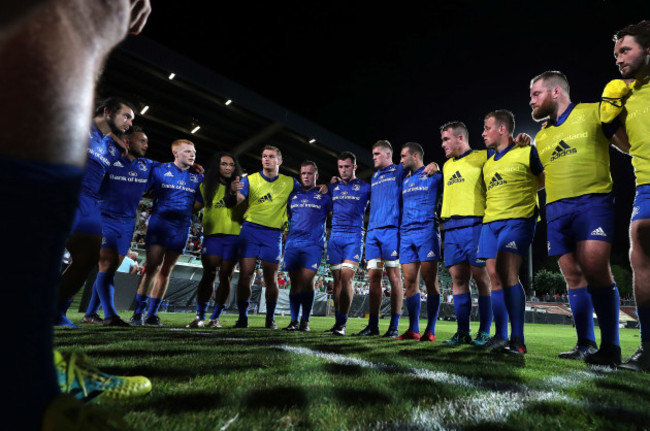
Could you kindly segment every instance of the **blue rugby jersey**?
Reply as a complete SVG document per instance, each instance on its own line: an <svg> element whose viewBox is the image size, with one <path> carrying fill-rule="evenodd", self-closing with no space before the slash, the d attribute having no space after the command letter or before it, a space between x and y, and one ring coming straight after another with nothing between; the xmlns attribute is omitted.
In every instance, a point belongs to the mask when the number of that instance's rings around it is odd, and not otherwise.
<svg viewBox="0 0 650 431"><path fill-rule="evenodd" d="M325 235L327 215L332 211L332 202L331 197L327 194L320 194L317 187L306 191L302 189L291 194L288 200L287 211L290 221L289 233L287 239L287 243L294 242L305 242L323 247L325 244Z"/></svg>
<svg viewBox="0 0 650 431"><path fill-rule="evenodd" d="M131 161L123 157L113 163L108 169L100 190L101 197L100 208L102 213L111 217L118 218L131 218L135 219L138 204L144 192L151 186L150 176L153 168L160 163L144 158L138 158Z"/></svg>
<svg viewBox="0 0 650 431"><path fill-rule="evenodd" d="M204 177L191 169L182 171L172 162L154 166L151 175L151 190L154 195L154 199L152 215L179 224L190 225L193 206L195 200L202 201L199 190L199 185Z"/></svg>
<svg viewBox="0 0 650 431"><path fill-rule="evenodd" d="M362 180L355 178L347 183L341 182L335 184L331 184L329 188L329 194L332 200L333 212L331 234L334 235L338 233L362 233L364 226L364 217L366 209L370 199L370 185Z"/></svg>
<svg viewBox="0 0 650 431"><path fill-rule="evenodd" d="M120 149L114 141L109 137L104 135L93 122L89 136L88 155L80 193L95 199L99 200L99 193L103 179L107 170L120 156Z"/></svg>
<svg viewBox="0 0 650 431"><path fill-rule="evenodd" d="M400 227L401 189L402 183L405 173L401 164L392 164L384 168L377 170L373 175L371 181L371 191L370 214L368 230L391 226L396 227Z"/></svg>
<svg viewBox="0 0 650 431"><path fill-rule="evenodd" d="M405 232L415 231L425 229L437 229L436 211L442 194L443 179L442 174L438 172L432 176L428 176L424 173L425 165L404 179L402 185L402 216L401 220L400 231Z"/></svg>

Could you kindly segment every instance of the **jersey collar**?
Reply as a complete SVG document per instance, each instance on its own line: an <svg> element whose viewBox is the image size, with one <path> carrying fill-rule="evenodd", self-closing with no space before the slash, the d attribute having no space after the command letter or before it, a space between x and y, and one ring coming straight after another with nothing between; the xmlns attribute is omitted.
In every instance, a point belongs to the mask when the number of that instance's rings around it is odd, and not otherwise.
<svg viewBox="0 0 650 431"><path fill-rule="evenodd" d="M566 110L554 121L555 120L549 120L549 123L554 126L559 126L563 124L566 120L576 105L575 103L570 103Z"/></svg>

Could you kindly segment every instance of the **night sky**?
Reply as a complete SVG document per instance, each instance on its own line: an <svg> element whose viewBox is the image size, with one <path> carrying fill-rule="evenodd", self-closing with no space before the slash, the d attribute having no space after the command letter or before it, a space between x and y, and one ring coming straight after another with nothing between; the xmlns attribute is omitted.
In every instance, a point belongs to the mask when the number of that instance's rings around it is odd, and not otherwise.
<svg viewBox="0 0 650 431"><path fill-rule="evenodd" d="M408 141L420 142L425 150L425 159L444 163L444 155L440 147L439 126L450 120L463 120L470 129L470 144L475 148L483 148L481 134L484 115L491 110L505 108L516 113L517 131L533 135L540 127L530 118L529 83L532 77L546 70L560 70L569 77L573 102L596 102L607 81L620 77L613 58L612 33L628 24L650 18L650 1L568 1L562 2L482 2L456 1L402 2L389 7L351 2L240 2L236 5L213 2L156 2L144 35L210 68L232 80L368 149L378 139L389 139L395 148ZM612 167L617 199L617 223L620 227L615 251L623 253L627 246L625 234L632 199L633 177L627 156L613 154ZM195 10L190 4L201 4Z"/></svg>

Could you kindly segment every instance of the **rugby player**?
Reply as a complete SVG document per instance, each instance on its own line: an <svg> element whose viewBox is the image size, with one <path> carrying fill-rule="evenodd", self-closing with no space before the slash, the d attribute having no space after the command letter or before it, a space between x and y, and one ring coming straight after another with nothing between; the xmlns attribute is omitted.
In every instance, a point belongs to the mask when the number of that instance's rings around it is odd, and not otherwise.
<svg viewBox="0 0 650 431"><path fill-rule="evenodd" d="M568 296L577 334L577 344L572 350L558 354L558 358L583 360L602 365L620 363L620 346L618 334L619 294L610 270L611 243L614 231L614 212L609 157L609 143L620 122L604 125L599 120L599 103L571 103L568 78L559 71L547 71L533 78L530 84L530 102L533 120L546 123L536 135L536 147L545 172L547 234L549 256L559 256L558 263L567 284ZM598 351L595 339L593 317L595 308L601 331L601 345Z"/></svg>
<svg viewBox="0 0 650 431"><path fill-rule="evenodd" d="M185 327L192 328L200 328L206 326L210 328L217 328L221 327L219 319L230 294L232 278L235 266L238 260L238 241L245 207L227 208L224 202L224 195L229 192L232 181L236 178L241 176L241 168L236 157L229 153L221 152L212 157L210 166L200 187L201 194L204 207L202 220L204 237L201 258L203 269L203 275L197 287L196 319ZM207 324L205 322L205 315L214 290L214 286L218 270L219 276L219 283L215 295L215 303L213 311Z"/></svg>
<svg viewBox="0 0 650 431"><path fill-rule="evenodd" d="M492 279L499 278L501 284L492 286L493 292L502 289L505 306L511 325L511 336L508 342L507 321L501 307L493 307L496 332L482 347L491 350L501 349L516 354L526 354L524 331L525 305L525 291L519 279L519 270L525 254L532 241L535 232L537 213L537 191L543 184L544 176L543 169L535 148L530 146L524 147L516 146L513 137L515 122L513 113L506 110L497 110L487 114L484 121L484 130L482 134L487 148L495 150L495 154L488 158L483 167L483 176L486 187L486 208L479 243L478 257L487 259L486 265Z"/></svg>
<svg viewBox="0 0 650 431"><path fill-rule="evenodd" d="M108 169L100 190L101 199L100 206L102 231L103 235L99 258L99 271L93 287L93 293L82 323L102 323L107 326L130 326L119 317L114 304L114 275L129 250L133 234L137 206L144 192L148 187L152 169L157 163L144 157L148 148L148 138L141 128L134 126L129 130L124 140L129 149L128 154L114 162ZM104 311L104 320L100 319L97 313L100 303Z"/></svg>
<svg viewBox="0 0 650 431"><path fill-rule="evenodd" d="M290 331L310 331L309 322L310 314L314 298L314 280L322 258L326 235L326 219L332 212L332 201L329 194L320 194L316 184L318 177L318 168L314 161L305 161L301 164L300 175L302 185L301 189L292 193L288 200L287 213L289 220L289 231L285 246L284 263L284 271L289 272L291 287L289 296L291 319L290 324L283 330ZM301 306L302 315L298 323Z"/></svg>
<svg viewBox="0 0 650 431"><path fill-rule="evenodd" d="M636 178L636 195L632 212L630 227L630 261L633 272L634 291L640 328L641 345L631 358L618 367L634 371L650 371L650 161L650 21L645 20L635 24L629 25L618 31L614 36L615 45L614 54L622 78L626 80L613 95L606 86L602 108L624 109L620 117L629 140L623 148L631 155ZM600 117L604 121L610 120Z"/></svg>
<svg viewBox="0 0 650 431"><path fill-rule="evenodd" d="M5 284L12 287L4 292L8 303L21 305L8 307L1 315L5 328L20 320L20 330L6 332L3 336L5 374L2 381L12 390L3 407L3 426L8 429L40 429L44 425L54 430L73 429L101 419L68 395L62 396L54 363L52 323L55 315L56 291L65 241L70 232L86 162L88 135L92 118L93 93L97 75L107 54L130 31L137 33L142 29L151 9L147 1L127 2L47 1L21 0L4 3L0 19L0 90L8 107L0 118L0 125L5 134L4 144L0 148L0 183L3 206L2 238L5 243L1 272ZM91 378L97 376L74 364L58 360L58 364ZM33 201L37 192L42 211L24 211ZM38 112L38 127L34 127L34 112ZM16 253L30 258L15 259ZM17 226L29 226L27 233ZM122 429L103 422L110 429Z"/></svg>
<svg viewBox="0 0 650 431"><path fill-rule="evenodd" d="M409 315L409 329L397 338L401 340L410 339L424 341L435 341L435 328L440 300L440 294L437 277L440 254L440 237L437 216L442 190L442 176L439 172L431 176L424 173L423 155L424 151L418 143L408 142L401 148L400 159L403 168L409 175L403 179L402 190L402 211L400 225L400 262L404 280L407 308ZM421 304L421 297L419 285L420 272L427 288L427 325L422 336L419 329L419 319Z"/></svg>
<svg viewBox="0 0 650 431"><path fill-rule="evenodd" d="M151 171L151 191L154 197L153 208L146 235L146 263L145 270L140 280L136 296L136 308L131 319L131 325L163 326L157 313L167 289L170 275L179 257L183 253L188 241L192 212L203 204L198 189L204 176L191 169L195 162L196 152L193 142L183 139L173 141L171 147L175 162L158 165ZM146 320L143 315L148 295L149 305Z"/></svg>
<svg viewBox="0 0 650 431"><path fill-rule="evenodd" d="M333 208L332 224L327 249L327 259L334 281L335 324L329 331L338 336L344 336L350 308L354 294L353 287L353 280L363 253L364 225L364 218L370 198L370 185L356 177L355 173L357 168L355 154L346 151L337 156L337 166L339 177L332 178L330 192Z"/></svg>
<svg viewBox="0 0 650 431"><path fill-rule="evenodd" d="M225 206L232 207L247 200L248 206L240 233L240 272L237 289L239 318L235 325L236 328L248 328L248 316L253 278L257 259L260 258L266 289L265 295L266 303L266 328L278 329L274 317L278 294L277 274L282 255L282 231L287 219L286 213L287 201L291 193L298 191L301 187L297 180L279 173L279 168L282 163L281 149L267 144L262 151L262 171L250 175L240 180L236 177L232 183L230 192L225 195Z"/></svg>
<svg viewBox="0 0 650 431"><path fill-rule="evenodd" d="M379 140L372 146L372 151L374 166L377 170L373 175L371 181L371 192L370 215L367 234L365 259L367 263L369 286L369 318L368 325L354 336L374 336L379 335L379 314L382 298L382 290L381 283L385 267L391 287L390 295L391 301L391 317L389 327L383 337L395 337L399 335L398 330L399 318L401 313L403 298L403 293L399 262L399 234L402 180L406 174L401 164L394 165L392 159L393 152L391 144L386 140ZM438 170L437 164L432 163L426 167L424 172L428 175Z"/></svg>
<svg viewBox="0 0 650 431"><path fill-rule="evenodd" d="M482 168L489 157L493 154L493 150L472 150L469 144L467 126L459 121L452 121L440 126L442 147L448 160L443 166L444 190L441 215L443 220L444 242L444 260L452 278L453 299L457 324L457 331L451 339L444 341L450 345L471 344L482 347L489 339L493 315L492 306L502 309L497 315L505 321L506 328L508 319L499 278L491 280L485 266L485 261L476 257L485 208L485 197L486 189L482 173ZM478 332L474 340L471 339L470 320L472 305L470 281L473 277L476 284L479 296L478 303L480 319ZM491 293L491 286L498 288Z"/></svg>
<svg viewBox="0 0 650 431"><path fill-rule="evenodd" d="M61 326L77 326L65 316L74 296L82 286L93 267L97 264L102 238L101 218L99 205L100 197L100 188L107 169L120 157L120 153L126 151L126 146L120 138L132 125L134 115L132 103L120 98L112 97L105 100L96 108L89 138L86 168L79 196L79 202L70 235L65 245L71 256L72 262L64 271L59 289L58 314L54 325Z"/></svg>

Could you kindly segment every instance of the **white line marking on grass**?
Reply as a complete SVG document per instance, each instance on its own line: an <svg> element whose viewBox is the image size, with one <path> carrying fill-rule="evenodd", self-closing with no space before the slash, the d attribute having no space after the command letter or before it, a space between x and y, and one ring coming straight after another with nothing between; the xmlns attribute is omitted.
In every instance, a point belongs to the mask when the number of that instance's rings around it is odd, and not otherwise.
<svg viewBox="0 0 650 431"><path fill-rule="evenodd" d="M238 418L239 414L237 413L234 417L227 421L220 429L220 431L224 431Z"/></svg>
<svg viewBox="0 0 650 431"><path fill-rule="evenodd" d="M563 376L550 377L543 380L543 390L536 390L520 385L508 386L512 388L521 387L521 391L485 389L487 381L483 379L473 379L449 373L415 368L403 368L398 366L372 362L339 354L321 352L302 347L295 347L287 345L272 346L291 353L311 356L342 365L350 365L373 369L378 371L397 372L424 380L476 389L481 391L470 396L438 403L427 409L419 408L415 409L408 424L396 424L397 427L412 426L417 428L443 430L449 428L457 428L489 422L498 423L505 423L511 414L524 408L531 403L551 401L556 402L560 401L576 406L585 406L585 403L553 389L565 389L576 386L600 376L584 371L579 371ZM378 428L390 427L390 424L379 424Z"/></svg>

